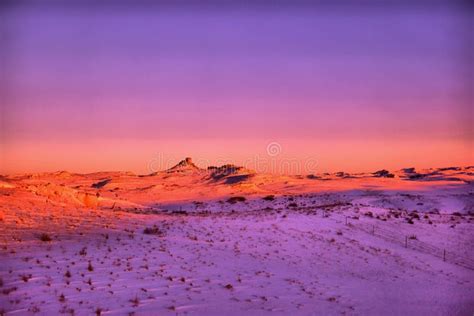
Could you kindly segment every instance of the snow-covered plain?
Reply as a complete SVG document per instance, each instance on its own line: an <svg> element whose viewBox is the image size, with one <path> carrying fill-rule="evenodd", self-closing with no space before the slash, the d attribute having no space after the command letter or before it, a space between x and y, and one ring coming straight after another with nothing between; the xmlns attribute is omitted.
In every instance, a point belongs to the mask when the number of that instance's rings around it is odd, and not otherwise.
<svg viewBox="0 0 474 316"><path fill-rule="evenodd" d="M185 161L175 169L144 176L129 173L107 172L82 175L65 172L0 176L0 315L54 315L60 313L78 315L170 315L179 314L202 315L257 315L269 313L282 315L473 315L474 309L474 167L420 170L403 170L393 173L393 177L379 177L372 174L330 174L310 176L283 176L256 174L246 170L202 170Z"/></svg>

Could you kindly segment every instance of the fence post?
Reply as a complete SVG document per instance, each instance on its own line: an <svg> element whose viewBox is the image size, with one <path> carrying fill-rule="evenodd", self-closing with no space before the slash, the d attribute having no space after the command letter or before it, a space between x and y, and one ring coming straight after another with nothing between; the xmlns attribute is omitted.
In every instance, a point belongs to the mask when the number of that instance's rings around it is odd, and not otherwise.
<svg viewBox="0 0 474 316"><path fill-rule="evenodd" d="M405 236L405 248L407 248L408 242L408 236Z"/></svg>
<svg viewBox="0 0 474 316"><path fill-rule="evenodd" d="M443 249L443 261L446 261L446 251L447 250Z"/></svg>
<svg viewBox="0 0 474 316"><path fill-rule="evenodd" d="M348 218L346 215L345 220L345 224L347 227L347 222Z"/></svg>
<svg viewBox="0 0 474 316"><path fill-rule="evenodd" d="M375 230L375 225L372 225L372 233L374 236Z"/></svg>

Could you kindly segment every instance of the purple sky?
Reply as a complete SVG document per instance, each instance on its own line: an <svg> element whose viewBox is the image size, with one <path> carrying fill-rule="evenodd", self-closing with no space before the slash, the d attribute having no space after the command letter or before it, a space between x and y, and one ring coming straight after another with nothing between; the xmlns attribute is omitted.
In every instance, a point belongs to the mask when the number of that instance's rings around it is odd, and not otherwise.
<svg viewBox="0 0 474 316"><path fill-rule="evenodd" d="M462 164L473 162L472 141L472 111L469 107L469 42L472 38L467 21L468 15L453 7L381 7L295 6L273 8L226 6L220 8L185 6L66 7L42 6L11 7L3 12L5 34L1 56L4 62L1 139L2 147L0 171L7 172L66 169L84 171L108 168L145 171L147 163L157 152L178 156L184 153L213 161L221 148L238 161L253 156L270 141L280 142L288 158L319 157L321 171L341 169L364 170L380 166L403 167L407 165ZM84 150L96 151L97 155L84 157ZM354 160L349 162L339 158L351 155ZM115 157L113 164L106 165L109 157Z"/></svg>

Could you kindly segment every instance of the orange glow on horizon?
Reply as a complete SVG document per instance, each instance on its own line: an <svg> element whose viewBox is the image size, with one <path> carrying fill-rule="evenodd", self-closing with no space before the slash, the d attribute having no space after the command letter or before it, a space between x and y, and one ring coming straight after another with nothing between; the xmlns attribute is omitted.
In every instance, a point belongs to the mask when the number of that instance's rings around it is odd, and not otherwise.
<svg viewBox="0 0 474 316"><path fill-rule="evenodd" d="M381 169L397 170L406 167L422 168L471 165L473 161L472 147L465 142L440 141L432 142L410 141L404 140L387 144L383 141L311 141L284 139L275 141L282 147L276 156L272 156L267 153L267 145L273 141L265 140L250 140L240 139L229 141L222 139L197 139L184 142L133 140L129 139L108 141L95 139L89 142L77 143L57 143L53 144L36 142L12 143L4 147L0 173L10 173L36 172L65 170L73 172L86 173L100 171L130 171L143 174L168 168L182 159L189 156L202 168L212 165L231 163L245 166L258 172L286 174L299 174L342 171L351 172L370 172Z"/></svg>

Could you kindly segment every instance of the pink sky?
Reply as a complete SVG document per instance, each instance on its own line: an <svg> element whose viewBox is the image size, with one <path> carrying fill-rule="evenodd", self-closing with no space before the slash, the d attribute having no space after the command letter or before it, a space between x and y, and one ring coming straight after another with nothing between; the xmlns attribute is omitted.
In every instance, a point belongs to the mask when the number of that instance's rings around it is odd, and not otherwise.
<svg viewBox="0 0 474 316"><path fill-rule="evenodd" d="M268 158L265 147L271 142L280 143L282 151L275 160L317 161L316 167L303 172L348 171L371 171L382 168L396 169L404 167L436 167L473 164L472 110L468 102L471 97L466 69L469 65L465 42L468 35L466 18L455 10L416 10L408 8L346 11L336 7L325 9L240 9L236 8L152 11L139 9L81 10L21 7L4 13L9 37L4 40L2 54L6 70L2 76L0 173L66 170L84 172L103 170L129 170L142 173L148 172L150 162L162 155L169 164L189 155L204 165L226 160L242 165L259 157Z"/></svg>

